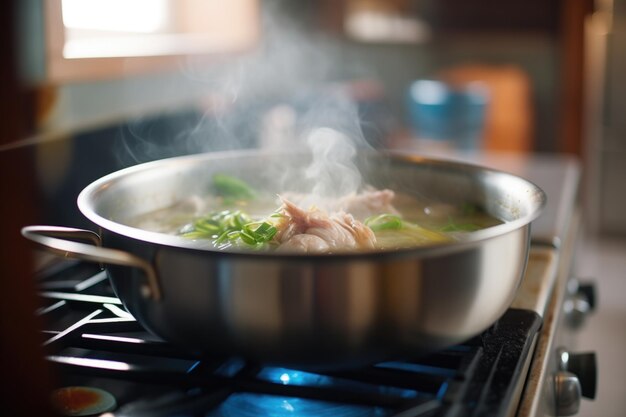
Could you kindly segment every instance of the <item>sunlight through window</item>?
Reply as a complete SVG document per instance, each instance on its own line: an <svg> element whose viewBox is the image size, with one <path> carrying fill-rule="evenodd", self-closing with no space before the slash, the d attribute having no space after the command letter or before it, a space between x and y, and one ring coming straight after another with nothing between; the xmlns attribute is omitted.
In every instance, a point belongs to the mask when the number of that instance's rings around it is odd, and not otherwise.
<svg viewBox="0 0 626 417"><path fill-rule="evenodd" d="M62 0L62 7L63 21L66 28L71 29L94 30L103 31L151 33L161 31L167 27L170 7L168 0Z"/></svg>

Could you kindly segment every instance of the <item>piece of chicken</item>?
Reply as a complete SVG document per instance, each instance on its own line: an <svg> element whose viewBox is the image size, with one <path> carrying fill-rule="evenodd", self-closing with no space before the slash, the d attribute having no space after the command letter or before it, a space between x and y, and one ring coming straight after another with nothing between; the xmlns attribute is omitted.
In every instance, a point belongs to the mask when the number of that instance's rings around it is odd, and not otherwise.
<svg viewBox="0 0 626 417"><path fill-rule="evenodd" d="M282 216L276 224L278 231L275 237L280 243L278 251L292 252L317 253L345 251L360 249L370 249L374 248L376 241L375 235L371 229L356 219L351 214L340 212L330 215L318 209L304 210L288 200L281 198L283 204L280 210Z"/></svg>
<svg viewBox="0 0 626 417"><path fill-rule="evenodd" d="M352 214L356 219L363 220L373 215L383 213L394 214L399 215L398 211L392 206L392 201L395 197L394 191L387 189L379 190L372 189L365 190L358 194L352 194L339 199L337 205L337 209Z"/></svg>
<svg viewBox="0 0 626 417"><path fill-rule="evenodd" d="M392 204L395 197L395 192L389 189L380 190L369 188L358 193L352 193L340 198L315 198L316 205L332 213L341 211L349 213L357 219L363 221L370 216L385 213L398 215L399 213ZM307 205L312 199L311 195L294 193L285 193L280 199L286 199L300 206Z"/></svg>
<svg viewBox="0 0 626 417"><path fill-rule="evenodd" d="M298 234L293 236L283 243L277 248L277 252L290 252L313 253L324 253L330 251L330 246L321 238L315 235L307 234Z"/></svg>

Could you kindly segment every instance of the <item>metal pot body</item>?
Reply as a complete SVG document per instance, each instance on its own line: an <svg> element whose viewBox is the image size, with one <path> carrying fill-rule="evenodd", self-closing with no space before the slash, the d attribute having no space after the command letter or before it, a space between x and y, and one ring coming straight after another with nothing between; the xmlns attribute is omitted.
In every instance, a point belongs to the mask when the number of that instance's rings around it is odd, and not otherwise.
<svg viewBox="0 0 626 417"><path fill-rule="evenodd" d="M478 334L494 322L509 306L515 294L527 260L528 226L501 236L451 252L427 257L399 256L377 259L357 258L340 261L207 256L200 252L133 241L124 236L104 233L106 245L153 259L163 295L159 301L144 296L142 289L145 279L141 270L111 265L108 272L116 292L127 308L146 328L164 339L199 352L235 354L265 362L316 366L325 365L331 366L370 363L407 354L420 354L459 342Z"/></svg>
<svg viewBox="0 0 626 417"><path fill-rule="evenodd" d="M510 305L523 276L528 257L531 223L545 205L545 194L533 184L513 175L464 164L423 159L405 155L359 154L355 162L366 182L380 188L388 187L429 201L459 204L465 202L478 204L506 223L474 233L456 243L399 250L307 256L252 252L228 253L209 250L185 239L130 227L127 218L172 204L192 194L205 194L212 174L218 172L236 175L260 189L275 192L309 186L301 171L311 160L305 155L268 154L250 151L198 155L154 162L119 171L93 183L80 194L78 203L82 213L100 227L104 247L126 255L137 262L117 262L114 255L104 257L114 289L130 313L149 330L164 339L200 353L237 354L260 361L311 367L361 364L430 351L468 339L491 326ZM133 269L113 263L141 266ZM69 246L62 251L71 253Z"/></svg>

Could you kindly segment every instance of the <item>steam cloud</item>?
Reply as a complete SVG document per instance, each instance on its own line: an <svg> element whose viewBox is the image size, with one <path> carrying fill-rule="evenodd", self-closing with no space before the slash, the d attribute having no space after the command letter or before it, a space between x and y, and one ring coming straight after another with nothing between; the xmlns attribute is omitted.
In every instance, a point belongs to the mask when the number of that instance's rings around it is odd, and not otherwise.
<svg viewBox="0 0 626 417"><path fill-rule="evenodd" d="M314 186L312 192L315 196L337 197L357 191L361 181L360 173L351 161L356 153L355 147L348 137L331 128L318 128L308 135L307 142L313 154L313 163L305 169L306 177L314 180Z"/></svg>
<svg viewBox="0 0 626 417"><path fill-rule="evenodd" d="M352 160L359 148L369 147L362 133L357 106L346 89L328 81L342 77L342 57L340 45L336 42L303 30L291 17L283 15L287 1L263 1L261 42L255 50L238 59L228 60L213 66L210 70L202 69L190 58L182 69L186 78L219 97L200 117L181 117L170 120L168 126L158 126L158 122L139 120L129 126L122 139L122 159L136 163L183 154L256 147L269 147L293 150L308 149L312 154L312 164L299 173L281 173L285 181L291 178L307 178L308 189L299 191L312 194L311 199L331 198L356 192L361 184L361 177ZM360 67L356 63L351 62L350 68ZM273 120L266 117L273 114Z"/></svg>

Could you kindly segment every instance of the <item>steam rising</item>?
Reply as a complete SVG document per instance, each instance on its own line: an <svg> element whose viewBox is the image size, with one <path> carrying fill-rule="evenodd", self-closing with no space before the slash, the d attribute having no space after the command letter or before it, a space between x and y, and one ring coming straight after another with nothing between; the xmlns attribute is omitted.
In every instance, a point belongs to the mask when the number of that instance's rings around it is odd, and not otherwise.
<svg viewBox="0 0 626 417"><path fill-rule="evenodd" d="M228 59L207 69L198 65L190 58L182 69L187 80L210 92L213 98L203 114L174 118L168 126L158 126L158 122L142 120L132 123L123 135L120 160L124 163L136 163L183 154L247 148L276 148L292 150L308 150L312 156L312 164L296 173L275 167L288 188L294 189L289 180L305 178L306 188L299 191L311 194L311 203L322 198L333 198L356 192L361 184L361 177L352 160L359 148L369 147L363 135L357 106L346 88L331 82L342 77L340 69L343 58L339 44L301 29L291 17L282 15L289 2L263 2L261 40L257 48L238 59ZM350 68L361 68L357 63L351 62Z"/></svg>
<svg viewBox="0 0 626 417"><path fill-rule="evenodd" d="M356 149L348 137L332 129L326 128L320 128L313 131L307 138L307 143L313 154L313 163L305 171L306 177L314 180L314 186L312 192L315 196L336 197L356 192L361 182L360 175L352 160L356 153Z"/></svg>

